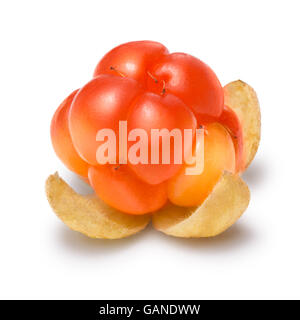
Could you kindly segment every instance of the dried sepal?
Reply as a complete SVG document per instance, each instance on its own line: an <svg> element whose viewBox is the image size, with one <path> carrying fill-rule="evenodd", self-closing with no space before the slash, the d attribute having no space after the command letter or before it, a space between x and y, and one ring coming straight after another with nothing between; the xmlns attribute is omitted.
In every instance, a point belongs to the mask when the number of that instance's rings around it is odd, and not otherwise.
<svg viewBox="0 0 300 320"><path fill-rule="evenodd" d="M242 125L243 130L244 148L244 157L245 169L247 168L253 159L257 151L259 145L261 133L261 117L259 103L254 89L244 82L239 80L228 83L224 88L224 92L225 104L226 105L235 111Z"/></svg>
<svg viewBox="0 0 300 320"><path fill-rule="evenodd" d="M250 193L246 184L239 176L228 173L224 173L219 181L216 185L211 193L202 204L201 206L192 208L188 207L180 207L170 204L153 215L152 221L154 228L168 235L187 238L210 237L218 235L233 225L247 208L250 198Z"/></svg>
<svg viewBox="0 0 300 320"><path fill-rule="evenodd" d="M46 192L49 203L56 214L65 224L73 230L80 232L92 238L113 239L117 239L130 236L144 229L151 219L149 215L145 215L135 216L126 214L114 209L107 205L97 197L93 195L83 196L77 193L61 179L57 173L50 175L46 182Z"/></svg>

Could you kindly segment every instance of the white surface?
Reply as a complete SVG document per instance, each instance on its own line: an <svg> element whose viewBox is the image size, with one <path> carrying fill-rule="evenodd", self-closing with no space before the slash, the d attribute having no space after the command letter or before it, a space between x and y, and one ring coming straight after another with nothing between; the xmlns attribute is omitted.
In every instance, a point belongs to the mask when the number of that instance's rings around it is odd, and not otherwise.
<svg viewBox="0 0 300 320"><path fill-rule="evenodd" d="M59 298L125 299L194 298L299 298L300 238L299 179L299 131L300 115L299 88L300 58L299 35L300 26L298 1L76 1L54 1L2 1L0 5L1 58L0 63L1 112L0 123L1 144L0 271L0 298ZM197 56L213 68L223 84L240 78L253 86L258 93L262 110L262 140L256 159L245 175L252 194L250 206L238 223L224 234L214 239L184 240L167 237L149 228L135 237L119 241L91 240L71 231L58 220L48 205L44 192L44 183L47 176L57 170L70 182L72 178L56 157L50 144L49 129L50 120L57 106L69 93L89 80L96 64L103 54L121 42L148 39L162 42L172 51L183 51Z"/></svg>

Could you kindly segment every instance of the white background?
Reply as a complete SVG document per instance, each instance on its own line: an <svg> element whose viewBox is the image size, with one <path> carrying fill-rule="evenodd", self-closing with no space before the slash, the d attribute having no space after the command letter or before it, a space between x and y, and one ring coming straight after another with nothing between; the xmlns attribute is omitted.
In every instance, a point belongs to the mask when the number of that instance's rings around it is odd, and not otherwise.
<svg viewBox="0 0 300 320"><path fill-rule="evenodd" d="M299 298L300 242L299 173L300 86L299 1L140 1L53 1L29 1L0 1L0 137L1 141L0 262L0 298L20 298L147 299L289 298ZM223 85L232 80L241 79L253 86L258 93L262 112L262 139L258 155L244 177L250 187L252 196L249 208L237 224L224 234L212 239L185 240L168 237L149 228L137 236L119 241L92 240L70 230L58 220L47 203L44 190L44 183L48 175L57 170L70 183L80 189L70 172L66 171L52 150L49 133L49 125L55 109L68 94L88 81L98 60L111 48L123 42L145 39L155 40L163 43L172 51L183 51L199 57L214 69Z"/></svg>

